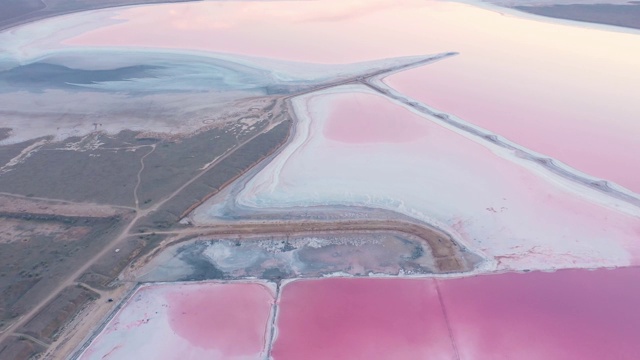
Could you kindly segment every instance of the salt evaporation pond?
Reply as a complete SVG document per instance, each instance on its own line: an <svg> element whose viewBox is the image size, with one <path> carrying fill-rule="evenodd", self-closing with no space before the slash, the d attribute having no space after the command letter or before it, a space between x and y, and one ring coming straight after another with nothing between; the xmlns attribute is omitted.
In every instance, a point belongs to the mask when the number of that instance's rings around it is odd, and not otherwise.
<svg viewBox="0 0 640 360"><path fill-rule="evenodd" d="M463 3L415 0L399 1L336 1L315 2L270 1L266 2L205 2L110 9L68 16L40 22L41 30L26 26L14 30L15 38L5 47L23 54L38 53L44 49L57 48L55 41L78 47L140 47L222 52L314 63L346 63L399 56L458 51L460 56L432 67L426 67L395 75L387 80L390 85L433 106L502 135L510 140L557 159L593 176L613 181L636 192L640 191L640 172L634 171L635 154L640 152L637 98L637 85L640 81L640 32L597 25L577 26L573 23L529 15L518 16Z"/></svg>
<svg viewBox="0 0 640 360"><path fill-rule="evenodd" d="M439 286L452 331L461 360L533 359L558 360L570 359L593 360L610 359L631 360L640 358L640 312L636 311L640 300L640 268L620 268L612 270L565 270L552 273L505 274L446 280L438 280Z"/></svg>
<svg viewBox="0 0 640 360"><path fill-rule="evenodd" d="M264 359L269 332L268 324L274 300L274 289L259 283L235 283L231 284L217 283L173 283L175 284L146 285L137 290L79 358L84 359L248 359Z"/></svg>
<svg viewBox="0 0 640 360"><path fill-rule="evenodd" d="M273 346L272 354L273 360L305 359L451 359L453 348L433 280L367 279L349 279L332 278L323 280L295 281L284 286L279 305L277 338Z"/></svg>
<svg viewBox="0 0 640 360"><path fill-rule="evenodd" d="M640 314L636 310L640 297L640 268L622 268L613 270L565 270L552 273L535 272L523 274L513 273L453 279L342 279L298 280L284 286L277 318L277 334L272 353L274 360L299 359L370 359L377 358L410 359L449 359L472 360L496 359L551 360L578 359L590 360L611 359L631 360L640 357Z"/></svg>
<svg viewBox="0 0 640 360"><path fill-rule="evenodd" d="M242 188L235 201L244 208L265 210L314 205L344 205L380 208L396 211L442 228L455 236L473 251L487 256L499 269L538 269L629 265L637 262L639 251L640 220L636 209L622 202L550 174L533 163L518 158L508 151L460 132L441 123L433 117L424 117L364 87L347 86L294 98L293 104L300 121L290 145ZM205 206L198 211L203 216L218 216L215 212L208 213Z"/></svg>
<svg viewBox="0 0 640 360"><path fill-rule="evenodd" d="M427 278L405 279L379 278L332 278L296 280L282 286L277 306L276 327L270 354L274 360L299 359L352 359L356 358L433 359L546 359L551 360L574 359L637 359L640 354L640 314L635 309L640 300L640 267L629 267L610 270L563 270L552 273L538 272L497 274L458 278ZM82 355L82 359L136 358L183 359L263 359L267 353L274 289L262 283L229 283L202 282L150 285L140 288L106 326Z"/></svg>

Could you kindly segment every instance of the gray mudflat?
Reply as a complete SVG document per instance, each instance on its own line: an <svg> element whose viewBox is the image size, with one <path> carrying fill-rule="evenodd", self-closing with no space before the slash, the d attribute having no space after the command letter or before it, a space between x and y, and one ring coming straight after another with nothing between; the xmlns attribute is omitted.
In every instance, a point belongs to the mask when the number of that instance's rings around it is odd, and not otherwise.
<svg viewBox="0 0 640 360"><path fill-rule="evenodd" d="M587 22L618 26L631 28L640 29L640 4L636 3L631 3L626 5L602 4L580 4L564 5L542 6L514 6L515 9L530 13L549 17Z"/></svg>
<svg viewBox="0 0 640 360"><path fill-rule="evenodd" d="M319 277L338 272L358 276L366 276L372 273L392 275L405 274L424 274L433 273L434 262L429 246L420 239L391 233L366 233L314 236L276 237L248 239L244 238L213 240L194 240L168 248L149 264L142 272L141 281L173 281L217 279L234 279L257 278L277 281L282 279L304 277Z"/></svg>
<svg viewBox="0 0 640 360"><path fill-rule="evenodd" d="M2 12L0 12L0 25L4 22L10 22L12 19L24 16L38 10L44 9L47 6L40 0L4 0L2 4Z"/></svg>
<svg viewBox="0 0 640 360"><path fill-rule="evenodd" d="M132 5L192 1L200 1L198 0L73 0L3 0L0 13L0 31L14 26L54 16L76 12L95 9Z"/></svg>

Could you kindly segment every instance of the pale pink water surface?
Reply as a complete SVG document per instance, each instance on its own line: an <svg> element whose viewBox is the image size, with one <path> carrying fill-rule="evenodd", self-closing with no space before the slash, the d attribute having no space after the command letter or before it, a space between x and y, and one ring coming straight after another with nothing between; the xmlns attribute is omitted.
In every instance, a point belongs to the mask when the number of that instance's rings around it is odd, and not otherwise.
<svg viewBox="0 0 640 360"><path fill-rule="evenodd" d="M458 65L466 60L461 55L460 59L453 59L391 76L385 82L402 93L424 102L437 109L446 112L498 134L515 143L556 159L593 176L610 180L636 192L640 192L640 173L633 164L638 164L637 155L640 151L636 119L640 118L638 108L620 104L632 94L621 93L618 89L609 87L596 78L592 84L584 84L585 88L570 93L563 91L550 91L558 87L556 69L548 69L538 77L530 79L529 85L515 85L507 70L493 69L489 72L481 66ZM609 97L593 96L596 92L608 92ZM456 79L463 76L465 80L463 85ZM625 118L629 123L621 123ZM637 58L640 63L640 52ZM463 67L464 75L460 74Z"/></svg>
<svg viewBox="0 0 640 360"><path fill-rule="evenodd" d="M274 299L272 290L263 284L251 283L236 283L230 284L210 283L148 285L141 287L115 316L82 355L82 359L263 359L266 349L268 324Z"/></svg>
<svg viewBox="0 0 640 360"><path fill-rule="evenodd" d="M433 280L381 279L358 279L331 278L316 280L297 280L283 287L277 321L277 336L272 353L274 360L301 359L349 359L453 359L453 349Z"/></svg>
<svg viewBox="0 0 640 360"><path fill-rule="evenodd" d="M269 317L270 305L273 301L272 296L262 285L254 284L225 284L225 285L202 287L195 291L177 291L167 294L169 313L169 322L172 330L195 346L207 349L216 349L227 356L245 356L258 353L263 349L265 341L265 325Z"/></svg>
<svg viewBox="0 0 640 360"><path fill-rule="evenodd" d="M333 103L329 117L324 127L324 136L328 139L350 143L388 142L392 143L413 141L425 137L428 133L428 125L423 118L407 111L397 112L397 106L390 102L374 102L358 93L337 100Z"/></svg>
<svg viewBox="0 0 640 360"><path fill-rule="evenodd" d="M439 286L461 360L505 360L509 359L530 360L564 360L569 359L592 360L612 359L621 360L634 360L640 358L640 313L640 268L620 268L613 270L565 270L552 273L537 272L524 274L513 273L446 280L438 280Z"/></svg>

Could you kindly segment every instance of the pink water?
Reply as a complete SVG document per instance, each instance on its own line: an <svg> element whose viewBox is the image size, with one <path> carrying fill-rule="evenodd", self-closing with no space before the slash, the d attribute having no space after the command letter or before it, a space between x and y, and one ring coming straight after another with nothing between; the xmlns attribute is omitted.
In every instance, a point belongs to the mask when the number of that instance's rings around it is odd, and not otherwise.
<svg viewBox="0 0 640 360"><path fill-rule="evenodd" d="M523 274L513 273L454 279L349 279L339 278L299 281L287 285L283 290L278 318L278 336L273 348L273 359L455 359L457 353L460 360L565 360L569 359L590 360L614 359L619 360L640 359L640 313L636 310L640 301L640 268L619 268L614 270L564 270L553 273L535 272ZM450 325L456 349L451 346L447 321ZM438 299L436 280L444 303L443 309Z"/></svg>
<svg viewBox="0 0 640 360"><path fill-rule="evenodd" d="M613 270L568 270L551 273L506 274L438 281L461 360L537 359L554 360L578 359L582 360L623 359L640 359L640 313L637 308L640 303L640 268L621 268Z"/></svg>
<svg viewBox="0 0 640 360"><path fill-rule="evenodd" d="M248 355L258 353L263 349L265 343L266 327L269 317L273 298L269 291L263 286L258 284L226 284L213 286L201 287L192 291L177 291L167 294L169 312L168 317L171 327L176 334L189 341L192 345L206 349L214 348L228 356Z"/></svg>
<svg viewBox="0 0 640 360"><path fill-rule="evenodd" d="M252 283L235 283L231 284L213 283L179 283L175 284L149 285L141 287L121 309L94 340L82 355L80 359L179 359L184 360L215 359L236 360L263 359L266 350L267 331L274 299L272 291L262 284Z"/></svg>
<svg viewBox="0 0 640 360"><path fill-rule="evenodd" d="M360 279L330 278L320 280L296 281L284 286L277 321L278 335L273 348L273 358L277 360L297 359L452 359L453 350L433 280Z"/></svg>
<svg viewBox="0 0 640 360"><path fill-rule="evenodd" d="M324 126L324 136L329 139L349 143L365 143L386 142L393 143L413 141L426 136L428 131L428 126L425 119L407 110L399 112L396 104L384 101L378 101L375 95L360 93L353 93L347 99L341 98L332 104L331 112Z"/></svg>
<svg viewBox="0 0 640 360"><path fill-rule="evenodd" d="M570 94L548 90L557 87L556 70L548 71L528 86L516 85L498 69L484 69L465 66L468 70L461 73L456 63L458 58L443 62L397 74L384 81L394 88L441 111L449 113L500 135L520 145L559 160L588 174L613 181L634 191L640 192L640 171L629 165L637 163L637 155L640 151L640 144L637 140L637 127L631 123L621 123L625 118L629 120L640 116L636 109L621 104L629 94L618 94L616 89L607 90L605 86L599 87L597 83ZM590 87L598 87L600 92L608 92L612 98L618 98L615 103L602 99L587 100L594 92ZM471 68L482 75L470 73ZM494 74L490 79L486 74ZM464 84L460 81L464 77Z"/></svg>

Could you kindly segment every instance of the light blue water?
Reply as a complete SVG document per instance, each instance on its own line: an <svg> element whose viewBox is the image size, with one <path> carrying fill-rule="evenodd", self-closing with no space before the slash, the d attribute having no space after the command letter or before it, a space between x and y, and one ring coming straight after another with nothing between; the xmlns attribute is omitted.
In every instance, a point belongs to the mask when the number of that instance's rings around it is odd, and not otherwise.
<svg viewBox="0 0 640 360"><path fill-rule="evenodd" d="M225 60L185 55L150 53L146 55L142 53L132 54L128 52L102 52L80 51L73 53L66 52L63 57L54 55L21 64L5 60L0 68L0 92L12 92L19 91L40 92L50 89L63 89L69 91L101 91L127 93L133 95L137 94L165 92L204 91L226 91L245 90L263 93L267 92L267 86L280 85L301 85L309 81L292 79L285 81L276 79L270 71L244 65Z"/></svg>

